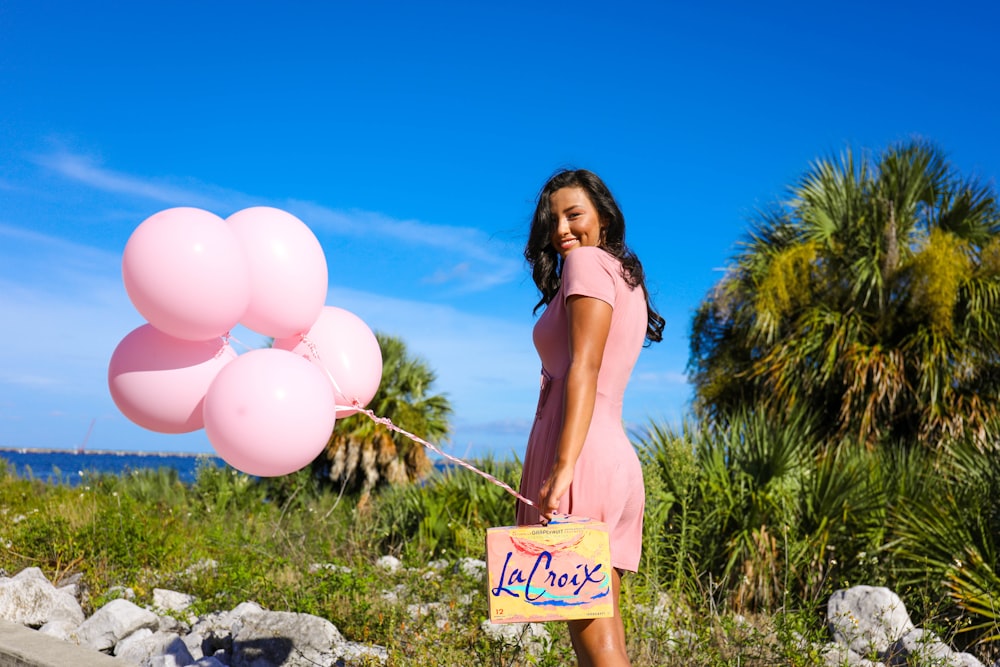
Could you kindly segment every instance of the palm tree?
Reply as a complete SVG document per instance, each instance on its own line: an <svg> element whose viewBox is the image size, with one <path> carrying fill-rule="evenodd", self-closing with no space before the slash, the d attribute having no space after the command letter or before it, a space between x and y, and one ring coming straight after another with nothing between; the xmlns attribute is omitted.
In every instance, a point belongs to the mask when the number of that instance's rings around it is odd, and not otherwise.
<svg viewBox="0 0 1000 667"><path fill-rule="evenodd" d="M847 151L839 160L817 160L791 191L790 201L756 213L750 235L727 272L702 303L693 320L690 364L696 391L696 411L705 418L722 422L742 409L761 409L777 415L799 405L819 419L819 432L828 442L847 436L872 444L885 439L936 445L944 437L974 433L982 442L989 424L1000 412L1000 219L995 190L958 174L933 145L917 141L891 146L876 158Z"/></svg>
<svg viewBox="0 0 1000 667"><path fill-rule="evenodd" d="M357 414L338 420L325 450L313 463L313 468L322 479L327 479L338 488L361 492L364 499L376 487L383 484L401 484L422 478L430 469L431 465L423 446L363 414ZM448 419L453 410L445 395L430 393L436 376L423 359L409 355L405 344L400 338L376 333L383 357L383 372L381 385L367 407L377 416L389 419L393 424L435 444L451 432Z"/></svg>

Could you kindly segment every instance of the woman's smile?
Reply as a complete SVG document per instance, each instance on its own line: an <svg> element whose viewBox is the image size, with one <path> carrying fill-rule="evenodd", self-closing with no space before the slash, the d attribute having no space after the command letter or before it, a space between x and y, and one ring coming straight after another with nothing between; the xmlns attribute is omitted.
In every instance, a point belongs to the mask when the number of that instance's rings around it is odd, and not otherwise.
<svg viewBox="0 0 1000 667"><path fill-rule="evenodd" d="M603 227L598 213L586 192L580 187L565 187L554 192L550 198L550 207L556 222L551 238L551 244L563 258L572 250L580 246L600 246L603 236Z"/></svg>

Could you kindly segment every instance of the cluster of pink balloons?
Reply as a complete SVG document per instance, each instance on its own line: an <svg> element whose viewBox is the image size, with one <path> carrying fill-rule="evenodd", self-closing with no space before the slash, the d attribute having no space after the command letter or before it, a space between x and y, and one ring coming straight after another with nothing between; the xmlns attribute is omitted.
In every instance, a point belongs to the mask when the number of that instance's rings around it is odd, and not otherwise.
<svg viewBox="0 0 1000 667"><path fill-rule="evenodd" d="M199 208L177 207L158 212L141 223L130 236L123 254L123 281L131 302L147 322L121 339L109 362L108 381L112 398L121 412L137 425L160 433L185 433L204 428L211 444L221 458L238 470L255 476L279 476L301 469L318 456L331 435L336 420L367 404L377 391L382 375L382 354L374 334L360 318L346 310L326 305L328 270L322 247L310 229L294 215L272 207L249 207L224 219ZM274 339L273 347L237 354L229 343L229 333L237 324Z"/></svg>

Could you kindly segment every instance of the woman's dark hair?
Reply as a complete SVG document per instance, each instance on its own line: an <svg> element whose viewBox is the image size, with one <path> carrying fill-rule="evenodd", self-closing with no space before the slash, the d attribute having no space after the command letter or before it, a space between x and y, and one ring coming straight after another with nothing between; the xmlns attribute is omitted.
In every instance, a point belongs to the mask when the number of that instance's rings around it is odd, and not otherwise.
<svg viewBox="0 0 1000 667"><path fill-rule="evenodd" d="M551 211L551 195L563 188L580 188L585 192L598 213L600 220L605 226L600 247L620 261L622 268L622 277L631 288L641 287L646 300L648 316L646 338L648 343L661 341L664 324L663 318L654 310L646 288L643 268L638 258L625 244L625 219L611 192L600 178L591 171L581 170L560 170L548 180L539 193L524 253L525 258L531 268L533 279L541 294L541 298L534 308L534 313L552 301L561 285L561 269L560 256L551 243L552 234L558 221Z"/></svg>

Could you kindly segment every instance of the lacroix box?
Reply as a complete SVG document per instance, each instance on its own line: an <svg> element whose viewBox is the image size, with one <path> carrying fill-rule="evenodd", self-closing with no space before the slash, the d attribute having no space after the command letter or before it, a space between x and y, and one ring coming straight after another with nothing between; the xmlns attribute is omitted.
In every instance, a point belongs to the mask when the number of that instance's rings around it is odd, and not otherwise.
<svg viewBox="0 0 1000 667"><path fill-rule="evenodd" d="M491 528L487 530L486 543L488 578L489 618L492 623L531 622L609 617L614 615L610 568L610 551L607 527L604 523L585 518L563 517L544 525Z"/></svg>

